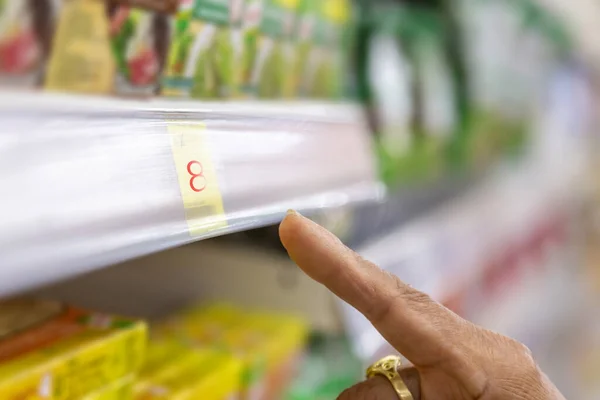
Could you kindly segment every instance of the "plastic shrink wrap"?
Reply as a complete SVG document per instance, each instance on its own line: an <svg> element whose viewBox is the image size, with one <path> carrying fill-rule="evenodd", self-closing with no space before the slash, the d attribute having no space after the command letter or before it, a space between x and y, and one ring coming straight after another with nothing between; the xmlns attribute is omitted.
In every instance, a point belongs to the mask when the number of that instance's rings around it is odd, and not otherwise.
<svg viewBox="0 0 600 400"><path fill-rule="evenodd" d="M0 92L0 182L1 192L0 221L0 293L5 294L188 242L276 222L288 208L307 211L372 199L379 191L368 134L358 106L294 102L281 103L136 101L53 94L36 94Z"/></svg>

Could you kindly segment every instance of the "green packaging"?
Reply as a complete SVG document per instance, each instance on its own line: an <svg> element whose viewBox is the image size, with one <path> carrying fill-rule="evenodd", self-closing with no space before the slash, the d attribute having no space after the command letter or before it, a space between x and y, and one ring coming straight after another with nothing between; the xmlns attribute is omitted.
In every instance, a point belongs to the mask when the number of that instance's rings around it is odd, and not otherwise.
<svg viewBox="0 0 600 400"><path fill-rule="evenodd" d="M299 373L286 393L285 400L328 400L337 398L341 392L359 382L364 376L364 371L360 360L354 355L346 338L336 336L316 335L311 338L310 348L301 364Z"/></svg>
<svg viewBox="0 0 600 400"><path fill-rule="evenodd" d="M307 70L307 90L310 97L321 98L336 98L342 95L344 87L345 70L347 65L347 55L344 41L350 18L351 4L346 0L324 0L316 3L314 32L313 39L314 43L310 51L310 57Z"/></svg>
<svg viewBox="0 0 600 400"><path fill-rule="evenodd" d="M467 146L467 152L471 159L471 163L478 166L489 164L497 159L513 136L520 135L521 127L527 113L527 107L520 95L518 63L519 43L517 32L520 30L519 13L512 2L473 0L462 0L458 3L464 31L464 41L468 75L471 92L472 124L473 133Z"/></svg>
<svg viewBox="0 0 600 400"><path fill-rule="evenodd" d="M175 20L174 37L172 41L163 82L162 93L167 96L202 98L228 98L235 97L239 94L241 74L240 62L242 54L241 24L244 0L183 0L180 4Z"/></svg>
<svg viewBox="0 0 600 400"><path fill-rule="evenodd" d="M296 44L296 56L293 75L293 89L296 94L302 97L308 97L310 92L310 82L308 73L310 64L309 62L314 41L316 24L318 17L317 11L319 2L316 0L300 0L298 5L297 14L297 18L295 26Z"/></svg>
<svg viewBox="0 0 600 400"><path fill-rule="evenodd" d="M296 16L297 0L262 0L258 29L255 27L246 34L246 46L244 60L246 72L243 85L248 95L264 98L279 98L291 95L293 84L293 67L295 52L292 40ZM249 1L250 6L258 8L257 1Z"/></svg>
<svg viewBox="0 0 600 400"><path fill-rule="evenodd" d="M252 85L252 77L253 71L257 58L258 43L261 35L260 29L263 7L263 0L246 0L243 14L242 25L242 35L243 41L242 60L241 83L242 93L246 95L252 95L253 90Z"/></svg>
<svg viewBox="0 0 600 400"><path fill-rule="evenodd" d="M452 56L450 41L451 32L441 10L432 7L412 6L382 0L359 11L362 19L358 24L358 64L359 90L367 104L382 181L391 186L403 185L435 179L448 172L448 151L464 128L462 111L464 103L456 60Z"/></svg>
<svg viewBox="0 0 600 400"><path fill-rule="evenodd" d="M413 78L416 86L413 90L415 103L415 113L412 126L414 137L413 153L417 154L418 168L429 177L436 177L446 172L446 150L459 132L460 127L458 82L450 59L446 40L447 34L441 13L432 10L415 8L409 13L410 17L405 23L406 29L405 40L414 63Z"/></svg>
<svg viewBox="0 0 600 400"><path fill-rule="evenodd" d="M128 1L122 0L112 0L107 2L107 15L109 19L111 46L116 65L115 84L115 92L120 95L138 95L149 96L157 93L168 51L172 30L172 21L171 14L176 8L176 1L172 0L155 1L147 0Z"/></svg>
<svg viewBox="0 0 600 400"><path fill-rule="evenodd" d="M414 70L415 66L406 38L405 24L407 11L405 6L387 1L381 1L360 10L359 35L357 60L360 91L367 105L371 124L371 128L382 180L389 185L406 180L408 176L414 175L411 170L414 142L414 122L417 116Z"/></svg>

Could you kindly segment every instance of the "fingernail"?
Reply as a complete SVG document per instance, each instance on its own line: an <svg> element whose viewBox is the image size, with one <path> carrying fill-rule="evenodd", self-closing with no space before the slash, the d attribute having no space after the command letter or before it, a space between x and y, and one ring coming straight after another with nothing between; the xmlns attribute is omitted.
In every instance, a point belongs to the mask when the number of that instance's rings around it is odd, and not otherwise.
<svg viewBox="0 0 600 400"><path fill-rule="evenodd" d="M297 212L298 211L292 209L288 209L286 215L291 215L289 216L293 215L300 216L301 214Z"/></svg>

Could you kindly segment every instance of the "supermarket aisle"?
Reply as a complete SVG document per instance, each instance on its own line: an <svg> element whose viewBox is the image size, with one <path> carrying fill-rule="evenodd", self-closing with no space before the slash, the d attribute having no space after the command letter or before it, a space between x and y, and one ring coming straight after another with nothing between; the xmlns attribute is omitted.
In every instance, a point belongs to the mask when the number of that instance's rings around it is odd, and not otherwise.
<svg viewBox="0 0 600 400"><path fill-rule="evenodd" d="M364 366L394 351L366 318L301 272L289 258L278 238L278 226L288 209L295 209L321 224L362 255L465 318L523 341L567 398L586 400L600 399L600 291L598 150L600 118L597 29L590 1L520 0L371 0L0 0L0 400L220 400L231 397L246 400L329 400L364 377Z"/></svg>

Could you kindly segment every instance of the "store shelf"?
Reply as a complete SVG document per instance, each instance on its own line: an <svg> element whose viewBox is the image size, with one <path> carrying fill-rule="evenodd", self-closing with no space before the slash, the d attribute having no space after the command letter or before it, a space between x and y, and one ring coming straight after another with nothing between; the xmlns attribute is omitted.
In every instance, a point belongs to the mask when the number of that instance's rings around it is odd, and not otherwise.
<svg viewBox="0 0 600 400"><path fill-rule="evenodd" d="M373 199L381 194L381 188L376 179L368 135L358 106L308 102L272 103L231 102L221 103L120 100L53 94L31 94L1 93L0 99L0 185L2 189L0 215L0 295L5 295L103 266L193 241L276 222L287 209L314 210ZM170 126L197 126L193 134L202 138L201 155L210 159L225 213L214 212L196 219L184 212L183 191L178 179L173 137Z"/></svg>
<svg viewBox="0 0 600 400"><path fill-rule="evenodd" d="M474 187L480 182L486 179L486 174L484 170L480 173L448 175L445 179L429 182L425 185L409 187L409 189L401 187L389 193L382 201L365 203L357 206L351 211L349 226L342 236L348 246L359 249L372 242L373 238L381 237L395 230L400 226L406 225L435 210L439 207L451 202Z"/></svg>

